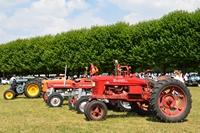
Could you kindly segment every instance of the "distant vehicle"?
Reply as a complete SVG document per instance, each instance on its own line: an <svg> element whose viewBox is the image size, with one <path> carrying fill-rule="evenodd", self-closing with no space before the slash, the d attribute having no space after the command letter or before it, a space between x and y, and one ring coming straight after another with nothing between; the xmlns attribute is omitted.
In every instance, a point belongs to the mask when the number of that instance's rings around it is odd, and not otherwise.
<svg viewBox="0 0 200 133"><path fill-rule="evenodd" d="M191 72L190 71L189 76L198 75L198 73L196 72Z"/></svg>
<svg viewBox="0 0 200 133"><path fill-rule="evenodd" d="M185 81L185 84L188 86L200 86L200 76L197 74L199 73L193 72L191 73L190 73L187 81Z"/></svg>
<svg viewBox="0 0 200 133"><path fill-rule="evenodd" d="M4 85L10 84L10 81L9 80L3 79L1 83Z"/></svg>

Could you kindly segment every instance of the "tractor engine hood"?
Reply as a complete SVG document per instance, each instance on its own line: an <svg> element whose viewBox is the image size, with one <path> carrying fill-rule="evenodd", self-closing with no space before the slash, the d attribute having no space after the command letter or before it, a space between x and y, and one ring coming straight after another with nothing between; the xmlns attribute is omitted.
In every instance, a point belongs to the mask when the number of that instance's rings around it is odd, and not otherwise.
<svg viewBox="0 0 200 133"><path fill-rule="evenodd" d="M130 77L118 76L93 76L92 79L95 83L97 83L101 81L101 82L105 82L105 84L110 85L135 85L133 86L137 85L144 86L142 85L147 85L147 80L134 77Z"/></svg>

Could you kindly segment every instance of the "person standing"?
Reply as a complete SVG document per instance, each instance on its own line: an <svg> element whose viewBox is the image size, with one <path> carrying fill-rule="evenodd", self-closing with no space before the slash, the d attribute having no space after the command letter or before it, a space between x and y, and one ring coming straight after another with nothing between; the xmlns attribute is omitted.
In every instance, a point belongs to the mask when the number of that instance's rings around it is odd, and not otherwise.
<svg viewBox="0 0 200 133"><path fill-rule="evenodd" d="M11 89L15 88L16 84L16 75L14 73L13 75L10 79L10 85Z"/></svg>
<svg viewBox="0 0 200 133"><path fill-rule="evenodd" d="M177 70L174 70L174 79L176 79L184 83L183 77L181 76L181 72Z"/></svg>
<svg viewBox="0 0 200 133"><path fill-rule="evenodd" d="M92 63L91 62L90 73L90 77L97 75L98 75L98 68Z"/></svg>

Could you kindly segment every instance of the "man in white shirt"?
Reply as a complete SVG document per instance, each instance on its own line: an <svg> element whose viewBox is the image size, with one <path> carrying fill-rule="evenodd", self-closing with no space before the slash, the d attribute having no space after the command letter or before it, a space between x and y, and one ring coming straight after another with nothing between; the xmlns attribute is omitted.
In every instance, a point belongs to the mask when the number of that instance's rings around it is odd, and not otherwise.
<svg viewBox="0 0 200 133"><path fill-rule="evenodd" d="M16 85L16 75L14 73L13 75L10 79L10 86L12 90Z"/></svg>

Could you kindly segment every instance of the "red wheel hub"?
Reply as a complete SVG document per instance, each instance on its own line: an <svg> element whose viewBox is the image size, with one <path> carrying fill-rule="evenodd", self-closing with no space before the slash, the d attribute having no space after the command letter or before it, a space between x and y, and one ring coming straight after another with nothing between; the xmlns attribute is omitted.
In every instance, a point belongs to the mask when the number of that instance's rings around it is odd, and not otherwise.
<svg viewBox="0 0 200 133"><path fill-rule="evenodd" d="M177 87L168 87L164 89L163 90L160 94L158 100L158 104L160 109L163 113L169 117L176 117L182 114L182 113L185 109L187 104L186 102L187 100L186 95L182 90L181 88Z"/></svg>
<svg viewBox="0 0 200 133"><path fill-rule="evenodd" d="M57 103L57 99L54 99L54 103Z"/></svg>
<svg viewBox="0 0 200 133"><path fill-rule="evenodd" d="M95 106L91 108L90 113L93 118L99 118L103 115L104 111L102 108L103 107L97 106Z"/></svg>
<svg viewBox="0 0 200 133"><path fill-rule="evenodd" d="M165 95L167 96L163 96L163 104L166 108L170 108L175 106L176 102L174 96L172 95Z"/></svg>

